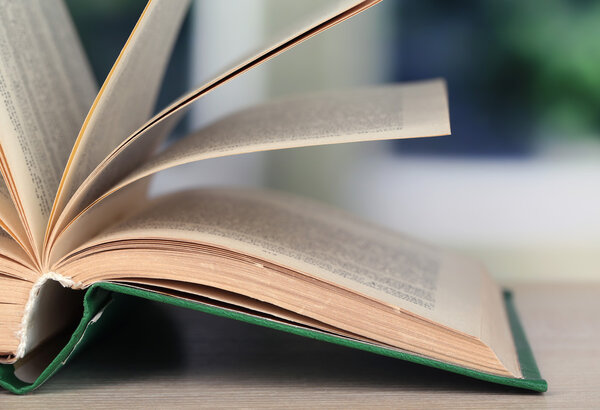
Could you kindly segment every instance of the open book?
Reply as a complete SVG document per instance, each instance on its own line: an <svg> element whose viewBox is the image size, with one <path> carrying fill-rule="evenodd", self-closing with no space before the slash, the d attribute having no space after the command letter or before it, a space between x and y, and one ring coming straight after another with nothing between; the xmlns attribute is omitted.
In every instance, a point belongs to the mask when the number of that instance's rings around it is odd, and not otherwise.
<svg viewBox="0 0 600 410"><path fill-rule="evenodd" d="M285 194L244 189L206 188L146 200L149 177L161 170L198 160L257 151L346 142L447 135L450 131L445 84L438 80L288 97L242 110L198 130L161 151L157 149L189 106L213 89L304 40L374 5L379 0L342 0L326 3L311 17L151 117L171 49L189 5L187 1L150 0L101 88L97 89L66 8L59 0L3 2L0 8L0 162L3 179L0 192L0 385L20 394L38 386L66 362L109 305L111 292L121 292L184 306L419 363L486 380L539 391L545 389L509 298L477 262L361 221L341 211Z"/></svg>

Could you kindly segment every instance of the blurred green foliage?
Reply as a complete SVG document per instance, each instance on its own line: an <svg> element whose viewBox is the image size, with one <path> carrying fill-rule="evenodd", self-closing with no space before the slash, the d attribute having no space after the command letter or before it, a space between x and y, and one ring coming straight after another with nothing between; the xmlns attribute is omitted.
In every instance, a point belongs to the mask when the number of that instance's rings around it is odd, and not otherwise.
<svg viewBox="0 0 600 410"><path fill-rule="evenodd" d="M489 66L498 82L497 90L515 98L524 98L522 102L529 106L544 134L557 135L563 137L600 136L600 1L549 0L505 1L488 1L487 6L495 32L496 50L492 50Z"/></svg>

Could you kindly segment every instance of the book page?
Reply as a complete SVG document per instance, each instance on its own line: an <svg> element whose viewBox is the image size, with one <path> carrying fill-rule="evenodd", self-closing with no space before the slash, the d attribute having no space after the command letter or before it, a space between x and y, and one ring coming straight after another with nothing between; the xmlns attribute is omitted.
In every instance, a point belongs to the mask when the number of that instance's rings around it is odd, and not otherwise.
<svg viewBox="0 0 600 410"><path fill-rule="evenodd" d="M107 228L123 217L147 205L148 201L146 194L147 187L150 181L149 179L144 179L129 185L99 203L70 223L62 234L58 236L51 246L46 249L47 252L43 260L44 270L48 271L52 271L55 263L67 254L85 242L91 239L99 233Z"/></svg>
<svg viewBox="0 0 600 410"><path fill-rule="evenodd" d="M0 233L10 236L15 242L19 246L30 256L31 260L35 260L34 254L24 228L20 220L19 216L4 180L0 177L0 228L1 226ZM4 246L0 245L0 250L2 250Z"/></svg>
<svg viewBox="0 0 600 410"><path fill-rule="evenodd" d="M450 134L450 126L445 81L438 79L411 83L396 84L337 91L322 92L279 99L234 113L178 141L166 150L148 161L118 185L124 185L167 168L203 159L261 151L330 144L391 139L439 136Z"/></svg>
<svg viewBox="0 0 600 410"><path fill-rule="evenodd" d="M192 103L224 83L299 43L379 2L380 0L338 0L325 2L307 18L288 28L285 33L281 33L266 41L265 45L225 70L193 91L181 97L149 120L134 133L123 140L122 144L112 152L106 158L81 184L69 183L68 188L62 189L54 209L49 227L53 235L58 231L97 197L89 191L92 190L100 194L105 192L126 175L146 158L143 154L149 152L158 138L156 127L172 128L178 117L182 115ZM134 140L139 140L136 149L127 150L127 158L120 162L120 166L111 167L110 171L97 178L96 174L102 170ZM49 248L54 238L48 237L47 242ZM72 193L77 189L77 194Z"/></svg>
<svg viewBox="0 0 600 410"><path fill-rule="evenodd" d="M480 264L395 232L362 221L340 210L290 195L266 191L234 189L203 189L178 193L155 200L142 211L103 232L79 249L91 249L96 246L98 257L92 265L100 263L103 251L110 249L109 241L120 241L112 246L121 249L130 248L132 256L136 249L162 249L161 245L178 243L183 252L194 253L194 247L185 243L196 243L218 248L213 254L220 255L222 249L248 256L353 292L396 310L400 309L488 343L505 366L514 374L519 374L518 365L499 291ZM198 274L200 266L191 269L185 278L177 276L177 266L171 266L169 279L193 281L193 275ZM87 267L87 272L100 281L105 268L96 271ZM84 265L86 255L76 250L71 254ZM281 284L268 282L265 286L280 290ZM117 270L127 277L130 271L122 266ZM176 246L172 245L163 252L176 252ZM161 256L158 251L155 257L158 264ZM145 274L152 278L149 267Z"/></svg>
<svg viewBox="0 0 600 410"><path fill-rule="evenodd" d="M0 1L0 142L3 154L1 159L5 166L4 174L11 179L9 186L15 199L21 202L18 206L33 247L39 250L58 185L78 130L93 100L96 88L90 69L65 6L60 0L41 0L11 1Z"/></svg>
<svg viewBox="0 0 600 410"><path fill-rule="evenodd" d="M230 188L232 189L203 189L179 193L155 200L144 211L98 235L83 247L123 238L161 238L200 242L233 250L268 261L292 270L316 276L320 279L346 287L394 306L401 307L473 336L479 336L480 302L479 297L480 267L454 257L436 248L388 230L371 225L339 210L291 195L266 191ZM461 302L450 303L444 294L449 293ZM447 275L460 275L449 282Z"/></svg>
<svg viewBox="0 0 600 410"><path fill-rule="evenodd" d="M189 0L149 0L144 10L97 96L78 135L61 181L53 211L53 216L58 214L75 191L98 164L128 136L144 123L152 114L169 57L190 2ZM52 219L48 225L50 229L53 223Z"/></svg>
<svg viewBox="0 0 600 410"><path fill-rule="evenodd" d="M316 145L400 138L406 138L445 135L450 133L446 88L443 79L420 82L316 93L280 99L243 110L228 116L178 141L165 151L151 159L110 191L114 192L127 185L164 169L198 160L259 151ZM95 183L86 190L80 191L72 198L72 208L61 217L61 225L76 217L75 211L96 200L109 188L115 177L115 169L127 168L130 156L146 146L146 142L139 139L131 142L110 163L97 174ZM161 123L159 127L173 124L168 120ZM148 136L152 138L153 128Z"/></svg>
<svg viewBox="0 0 600 410"><path fill-rule="evenodd" d="M36 266L32 263L33 259L25 251L22 246L17 243L13 237L6 232L0 228L0 259L4 257L16 262L32 270L36 269ZM0 276L8 274L0 269Z"/></svg>

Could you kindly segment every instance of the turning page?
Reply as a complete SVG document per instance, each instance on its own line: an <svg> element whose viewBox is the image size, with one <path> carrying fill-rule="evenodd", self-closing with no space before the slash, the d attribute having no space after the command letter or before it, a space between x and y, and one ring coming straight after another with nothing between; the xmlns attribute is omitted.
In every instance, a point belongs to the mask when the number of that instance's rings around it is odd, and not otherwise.
<svg viewBox="0 0 600 410"><path fill-rule="evenodd" d="M325 92L283 98L248 108L228 116L178 141L163 152L150 159L117 186L122 186L167 168L203 159L261 151L320 145L379 140L439 136L450 134L450 127L445 82L439 79L419 82ZM136 149L133 142L130 149Z"/></svg>

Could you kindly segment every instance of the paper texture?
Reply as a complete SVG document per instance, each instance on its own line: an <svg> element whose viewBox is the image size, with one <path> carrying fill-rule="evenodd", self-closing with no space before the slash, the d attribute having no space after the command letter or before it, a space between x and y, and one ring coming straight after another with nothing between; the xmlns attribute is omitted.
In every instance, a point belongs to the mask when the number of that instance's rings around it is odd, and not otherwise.
<svg viewBox="0 0 600 410"><path fill-rule="evenodd" d="M4 181L4 179L0 177L0 225L4 231L18 243L30 256L31 260L35 259L34 253L14 203L11 197L10 192ZM2 253L3 248L0 247L0 253Z"/></svg>
<svg viewBox="0 0 600 410"><path fill-rule="evenodd" d="M150 0L97 96L76 140L64 174L52 215L57 216L69 199L89 174L115 148L150 117L154 108L165 69L178 32L189 5L189 0ZM144 155L128 157L131 163L139 163L145 159Z"/></svg>
<svg viewBox="0 0 600 410"><path fill-rule="evenodd" d="M33 245L39 252L57 187L78 131L93 100L96 90L95 83L65 7L61 1L50 0L2 1L0 8L0 118L0 141L3 153L2 161L8 166L2 170L22 205L22 217Z"/></svg>

